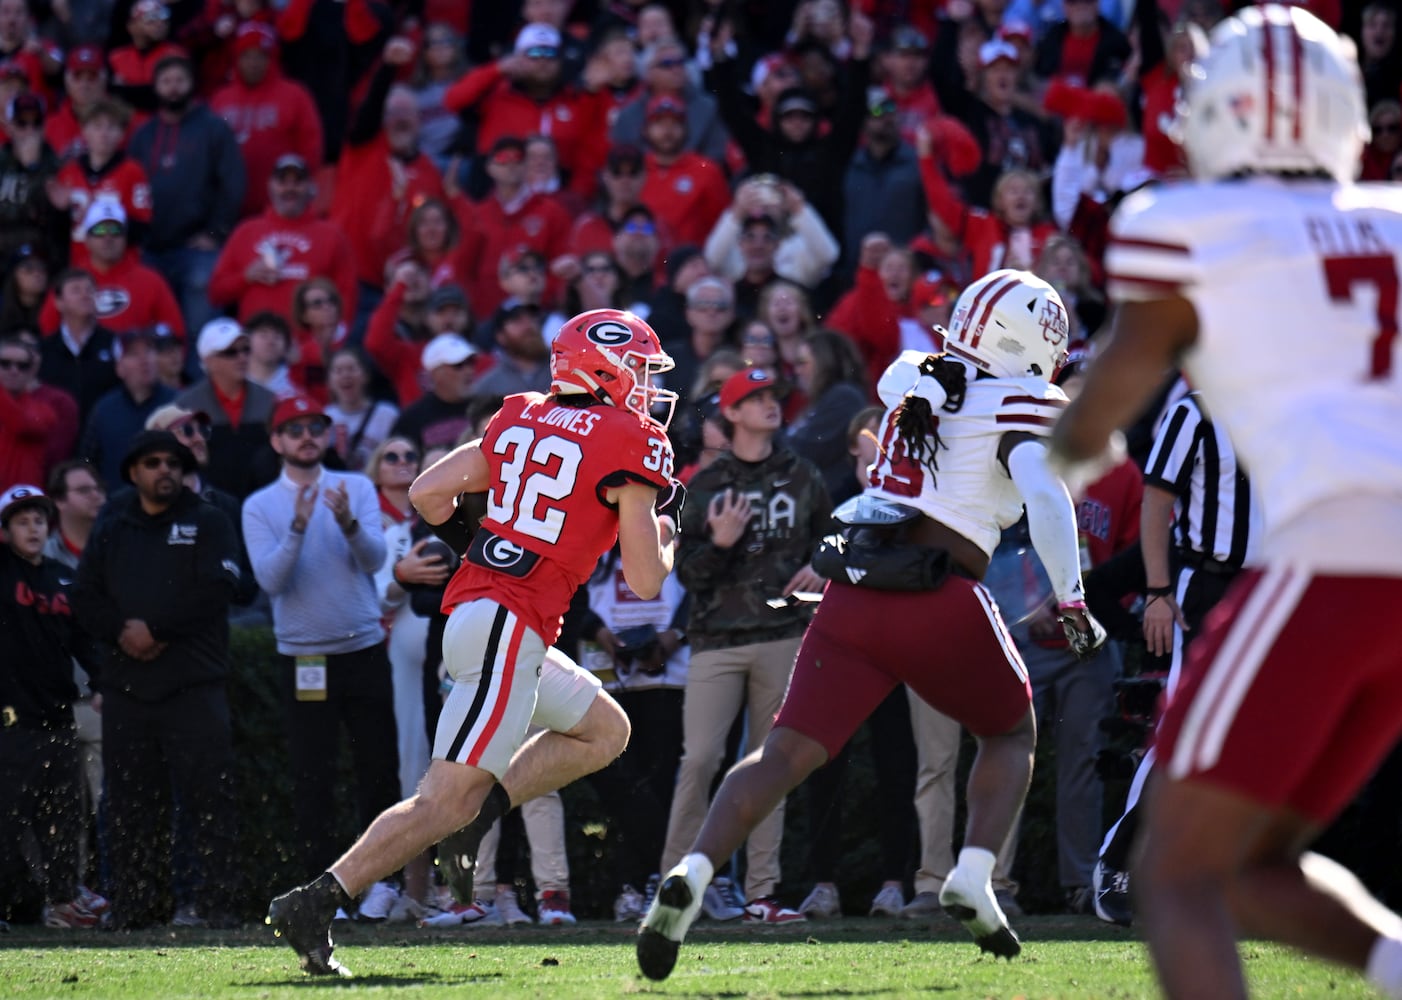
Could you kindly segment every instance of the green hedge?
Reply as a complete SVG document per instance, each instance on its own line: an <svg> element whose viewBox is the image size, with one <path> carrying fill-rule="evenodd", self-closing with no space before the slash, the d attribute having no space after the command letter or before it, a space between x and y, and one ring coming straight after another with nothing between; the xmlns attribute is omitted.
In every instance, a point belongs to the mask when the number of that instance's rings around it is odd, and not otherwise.
<svg viewBox="0 0 1402 1000"><path fill-rule="evenodd" d="M278 663L272 634L268 628L236 627L231 633L232 673L229 691L234 730L239 818L238 856L229 874L239 890L239 913L249 919L260 919L271 896L316 874L301 871L290 848L293 822L283 706L277 680ZM609 918L616 893L607 832L609 821L587 781L564 790L573 909L580 918ZM851 912L862 912L879 887L877 825L882 822L870 758L859 735L846 779L839 890ZM1052 751L1050 746L1038 750L1037 770L1024 818L1016 872L1022 884L1021 900L1028 910L1055 910L1061 905L1053 829ZM795 906L810 887L802 881L808 823L806 796L799 792L789 797L784 854L784 900ZM354 780L345 743L339 748L340 770L338 811L327 819L347 846L360 832L354 820ZM967 739L961 765L960 790L973 749ZM522 902L529 900L530 885L522 884Z"/></svg>

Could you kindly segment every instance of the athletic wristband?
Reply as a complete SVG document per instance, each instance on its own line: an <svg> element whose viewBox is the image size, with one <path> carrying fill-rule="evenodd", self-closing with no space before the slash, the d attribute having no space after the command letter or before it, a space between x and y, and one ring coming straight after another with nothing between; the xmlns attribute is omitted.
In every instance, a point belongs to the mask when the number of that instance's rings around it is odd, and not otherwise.
<svg viewBox="0 0 1402 1000"><path fill-rule="evenodd" d="M1172 585L1165 585L1158 587L1148 587L1144 588L1144 594L1148 597L1165 597L1173 595L1174 589Z"/></svg>
<svg viewBox="0 0 1402 1000"><path fill-rule="evenodd" d="M1057 603L1058 611L1077 610L1084 612L1088 610L1085 600L1072 600Z"/></svg>

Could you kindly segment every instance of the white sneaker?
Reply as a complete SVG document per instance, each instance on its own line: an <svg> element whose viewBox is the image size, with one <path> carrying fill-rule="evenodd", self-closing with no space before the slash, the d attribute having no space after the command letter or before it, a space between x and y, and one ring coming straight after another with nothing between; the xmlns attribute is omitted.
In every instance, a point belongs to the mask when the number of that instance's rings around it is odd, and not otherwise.
<svg viewBox="0 0 1402 1000"><path fill-rule="evenodd" d="M392 905L387 919L388 923L417 923L430 915L428 907L414 899L406 893L400 893Z"/></svg>
<svg viewBox="0 0 1402 1000"><path fill-rule="evenodd" d="M494 908L501 921L507 925L531 924L535 921L521 909L514 889L508 888L498 888L495 895Z"/></svg>
<svg viewBox="0 0 1402 1000"><path fill-rule="evenodd" d="M700 881L684 860L665 876L649 910L643 919L636 945L636 954L640 969L650 980L665 980L674 967L680 944L700 912L706 887Z"/></svg>
<svg viewBox="0 0 1402 1000"><path fill-rule="evenodd" d="M372 885L360 903L356 917L357 922L368 923L381 923L389 918L400 895L400 891L394 884L382 881Z"/></svg>
<svg viewBox="0 0 1402 1000"><path fill-rule="evenodd" d="M883 886L874 898L869 911L869 916L876 917L900 917L905 904L902 888L897 885L889 884Z"/></svg>
<svg viewBox="0 0 1402 1000"><path fill-rule="evenodd" d="M835 885L831 883L821 882L816 884L799 907L799 912L811 919L833 919L841 916L841 907L839 894Z"/></svg>
<svg viewBox="0 0 1402 1000"><path fill-rule="evenodd" d="M613 908L615 922L630 922L639 920L645 913L644 896L629 884L624 884L620 893L616 899Z"/></svg>
<svg viewBox="0 0 1402 1000"><path fill-rule="evenodd" d="M454 902L446 908L435 914L428 915L418 922L418 927L455 927L467 925L486 926L500 926L503 922L491 903L478 900L468 904Z"/></svg>
<svg viewBox="0 0 1402 1000"><path fill-rule="evenodd" d="M994 895L991 884L986 880L979 886L957 866L947 877L939 896L940 906L953 918L961 922L974 938L981 951L988 951L996 956L1010 959L1020 953L1020 942L1009 926L1007 920Z"/></svg>
<svg viewBox="0 0 1402 1000"><path fill-rule="evenodd" d="M170 922L170 926L185 928L204 928L208 926L207 922L198 912L194 904L187 903L177 908Z"/></svg>
<svg viewBox="0 0 1402 1000"><path fill-rule="evenodd" d="M733 884L727 877L715 877L704 891L702 898L702 911L707 918L719 921L728 921L737 919L743 915L745 908L734 900Z"/></svg>

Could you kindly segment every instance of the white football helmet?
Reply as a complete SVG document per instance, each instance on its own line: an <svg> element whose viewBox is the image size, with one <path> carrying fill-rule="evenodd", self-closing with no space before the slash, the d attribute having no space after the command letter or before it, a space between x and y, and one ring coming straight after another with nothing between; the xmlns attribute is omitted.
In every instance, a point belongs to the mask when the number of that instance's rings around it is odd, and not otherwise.
<svg viewBox="0 0 1402 1000"><path fill-rule="evenodd" d="M1066 309L1054 287L1031 272L1007 269L993 271L966 288L955 304L949 328L944 332L946 350L993 376L1001 378L1038 377L1050 381L1065 360L1069 341L1069 324Z"/></svg>
<svg viewBox="0 0 1402 1000"><path fill-rule="evenodd" d="M1363 146L1370 138L1364 94L1354 43L1300 7L1269 4L1247 7L1214 27L1207 52L1187 71L1171 135L1185 149L1192 175L1205 179L1223 178L1239 172L1325 172L1341 183L1355 178Z"/></svg>

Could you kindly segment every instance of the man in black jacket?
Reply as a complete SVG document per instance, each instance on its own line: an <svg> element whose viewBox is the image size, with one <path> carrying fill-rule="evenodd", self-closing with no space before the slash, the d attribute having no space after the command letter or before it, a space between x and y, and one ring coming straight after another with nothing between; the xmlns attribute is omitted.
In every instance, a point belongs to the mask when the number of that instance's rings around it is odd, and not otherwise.
<svg viewBox="0 0 1402 1000"><path fill-rule="evenodd" d="M121 466L136 491L120 509L101 519L82 557L73 596L73 608L83 628L110 647L98 690L103 696L107 845L115 927L134 928L164 922L157 862L171 826L163 817L167 786L192 827L193 850L177 852L177 862L191 869L177 873L176 884L190 887L194 900L181 904L180 922L227 920L229 860L235 848L231 728L225 685L229 668L227 609L238 585L239 564L235 531L226 515L185 488L181 478L197 467L192 453L169 431L147 431L137 435ZM221 878L209 877L217 859Z"/></svg>
<svg viewBox="0 0 1402 1000"><path fill-rule="evenodd" d="M98 919L79 896L78 847L83 825L79 783L78 741L72 705L79 695L73 679L72 657L76 655L87 670L95 669L92 646L73 623L67 593L71 573L65 566L41 554L57 515L53 502L36 487L19 484L0 495L0 528L5 532L6 544L0 547L0 636L4 637L5 655L0 657L0 845L0 900L6 900L1 917L27 916L14 905L25 896L29 878L17 846L29 830L33 834L39 853L38 875L43 895L42 922L56 928L93 927Z"/></svg>

